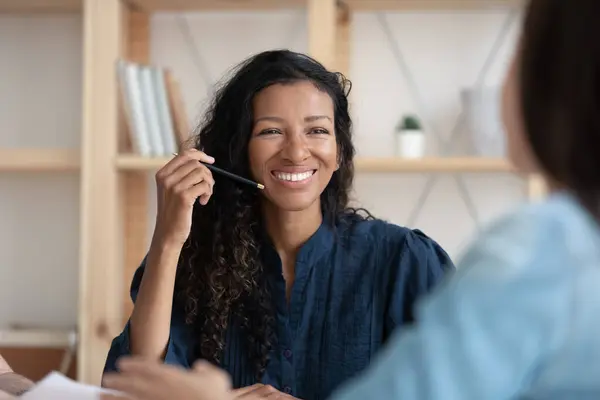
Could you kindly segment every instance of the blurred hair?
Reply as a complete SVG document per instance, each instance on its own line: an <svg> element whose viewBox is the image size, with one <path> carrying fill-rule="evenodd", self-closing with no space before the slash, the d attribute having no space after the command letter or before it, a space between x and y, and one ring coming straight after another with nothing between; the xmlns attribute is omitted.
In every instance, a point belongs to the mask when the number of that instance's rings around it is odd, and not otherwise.
<svg viewBox="0 0 600 400"><path fill-rule="evenodd" d="M526 137L539 164L552 180L572 191L582 203L596 218L600 218L600 43L600 0L531 0L528 5L518 60L520 93Z"/></svg>

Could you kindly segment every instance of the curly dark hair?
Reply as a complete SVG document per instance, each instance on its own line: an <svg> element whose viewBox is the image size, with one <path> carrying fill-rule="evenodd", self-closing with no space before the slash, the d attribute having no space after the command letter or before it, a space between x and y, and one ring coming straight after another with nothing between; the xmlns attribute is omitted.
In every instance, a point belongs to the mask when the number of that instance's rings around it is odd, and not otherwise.
<svg viewBox="0 0 600 400"><path fill-rule="evenodd" d="M216 183L212 197L206 206L196 205L193 213L191 233L181 253L176 288L179 300L185 308L187 324L193 324L199 335L197 356L217 364L221 362L226 329L237 321L245 334L258 381L265 371L269 352L275 341L273 305L265 278L265 267L260 259L262 227L259 193L253 188L239 184L228 179L215 176ZM330 95L333 101L335 134L338 148L339 168L321 195L321 207L325 221L335 223L344 215L359 215L347 205L354 174L353 159L355 152L351 138L351 120L348 108L348 95L352 84L341 74L328 71L323 65L306 55L286 50L275 50L260 53L244 61L232 70L232 77L219 87L215 97L194 137L195 147L214 157L218 166L242 176L250 176L248 146L253 125L253 98L263 89L274 84L287 84L303 80L312 82L316 87Z"/></svg>

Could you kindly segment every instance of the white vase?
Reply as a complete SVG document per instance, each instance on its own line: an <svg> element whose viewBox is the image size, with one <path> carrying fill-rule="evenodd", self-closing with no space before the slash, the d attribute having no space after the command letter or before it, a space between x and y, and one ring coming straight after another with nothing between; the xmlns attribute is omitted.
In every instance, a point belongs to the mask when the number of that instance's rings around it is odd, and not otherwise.
<svg viewBox="0 0 600 400"><path fill-rule="evenodd" d="M477 88L470 88L462 90L461 97L466 131L471 143L472 150L475 156L490 157L503 157L505 154L505 148L506 144L500 116L500 88L496 86L485 86Z"/></svg>
<svg viewBox="0 0 600 400"><path fill-rule="evenodd" d="M425 152L425 134L420 130L404 130L396 133L396 154L398 157L411 159L422 158Z"/></svg>

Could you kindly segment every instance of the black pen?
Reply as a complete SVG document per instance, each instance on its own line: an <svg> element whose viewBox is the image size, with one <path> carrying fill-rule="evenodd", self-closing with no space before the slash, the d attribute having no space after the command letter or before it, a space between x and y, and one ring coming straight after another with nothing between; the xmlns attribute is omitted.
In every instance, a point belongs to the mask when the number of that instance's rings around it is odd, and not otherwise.
<svg viewBox="0 0 600 400"><path fill-rule="evenodd" d="M205 162L199 161L201 163L214 173L222 175L230 178L241 183L244 183L262 190L266 187L264 185L242 177L232 173L224 170L213 165ZM178 155L178 153L173 153L174 157Z"/></svg>

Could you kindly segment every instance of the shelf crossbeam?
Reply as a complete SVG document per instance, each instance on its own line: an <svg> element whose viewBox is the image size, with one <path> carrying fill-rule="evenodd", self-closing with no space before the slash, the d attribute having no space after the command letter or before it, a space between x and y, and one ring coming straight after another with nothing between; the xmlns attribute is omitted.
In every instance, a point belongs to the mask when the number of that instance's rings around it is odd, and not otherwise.
<svg viewBox="0 0 600 400"><path fill-rule="evenodd" d="M60 373L67 374L74 358L75 357L78 337L76 329L68 330L46 329L4 329L0 331L0 347L9 348L53 348L64 349L64 354L59 369Z"/></svg>
<svg viewBox="0 0 600 400"><path fill-rule="evenodd" d="M79 169L79 161L80 159L78 150L60 149L42 149L38 148L34 149L22 148L2 148L0 151L0 171L15 172L53 172L76 171Z"/></svg>

